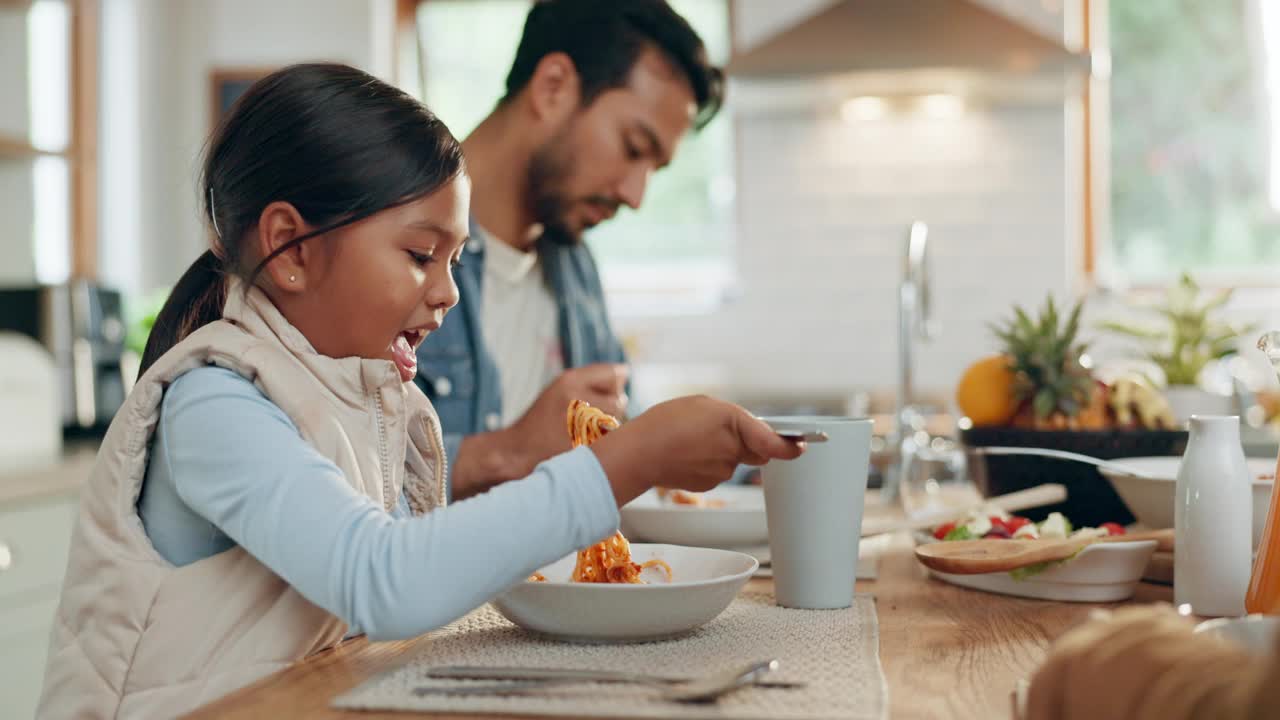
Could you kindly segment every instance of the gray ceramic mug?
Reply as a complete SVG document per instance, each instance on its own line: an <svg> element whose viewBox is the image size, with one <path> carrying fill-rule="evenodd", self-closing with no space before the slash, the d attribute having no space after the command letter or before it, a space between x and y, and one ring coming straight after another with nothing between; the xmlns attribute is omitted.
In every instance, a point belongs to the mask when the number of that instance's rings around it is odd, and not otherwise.
<svg viewBox="0 0 1280 720"><path fill-rule="evenodd" d="M763 418L776 430L819 430L830 436L828 442L810 443L802 456L792 461L772 461L762 469L771 559L777 604L784 607L818 609L848 608L853 602L859 542L869 464L872 420L816 416Z"/></svg>

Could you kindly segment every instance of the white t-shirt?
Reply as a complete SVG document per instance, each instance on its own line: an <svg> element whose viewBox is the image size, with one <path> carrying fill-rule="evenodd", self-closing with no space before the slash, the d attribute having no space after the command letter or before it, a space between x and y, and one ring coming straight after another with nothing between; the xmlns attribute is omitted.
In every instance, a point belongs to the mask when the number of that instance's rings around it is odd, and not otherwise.
<svg viewBox="0 0 1280 720"><path fill-rule="evenodd" d="M564 363L559 334L557 303L543 276L537 253L520 251L484 232L485 258L482 299L482 324L484 340L498 368L502 390L502 426L508 426L523 415L546 386L564 371Z"/></svg>

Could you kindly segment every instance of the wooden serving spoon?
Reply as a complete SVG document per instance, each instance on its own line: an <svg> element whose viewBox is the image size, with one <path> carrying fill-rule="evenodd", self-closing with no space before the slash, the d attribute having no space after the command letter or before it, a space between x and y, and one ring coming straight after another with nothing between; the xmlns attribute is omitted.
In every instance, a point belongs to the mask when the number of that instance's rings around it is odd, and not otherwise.
<svg viewBox="0 0 1280 720"><path fill-rule="evenodd" d="M1157 549L1172 550L1174 545L1174 530L1166 529L1095 538L1085 537L1062 540L1030 539L987 539L937 542L918 546L915 551L917 559L928 568L944 573L963 575L1005 572L1035 564L1069 559L1091 544L1157 540Z"/></svg>

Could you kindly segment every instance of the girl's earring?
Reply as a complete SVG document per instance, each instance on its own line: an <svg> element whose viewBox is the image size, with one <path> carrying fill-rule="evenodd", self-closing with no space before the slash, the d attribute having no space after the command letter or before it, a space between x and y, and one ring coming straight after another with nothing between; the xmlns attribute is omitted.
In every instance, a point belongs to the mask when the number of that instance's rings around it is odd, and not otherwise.
<svg viewBox="0 0 1280 720"><path fill-rule="evenodd" d="M289 281L291 282L295 282L296 280L296 276L292 275L289 276Z"/></svg>

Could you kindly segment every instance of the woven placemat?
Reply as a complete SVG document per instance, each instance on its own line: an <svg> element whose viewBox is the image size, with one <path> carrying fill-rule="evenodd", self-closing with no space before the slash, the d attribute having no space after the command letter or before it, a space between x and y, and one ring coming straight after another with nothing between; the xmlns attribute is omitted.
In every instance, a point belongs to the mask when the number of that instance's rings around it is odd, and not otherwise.
<svg viewBox="0 0 1280 720"><path fill-rule="evenodd" d="M796 610L777 607L768 593L743 593L715 620L687 636L650 643L594 645L558 642L526 633L487 605L434 634L416 657L403 665L379 675L334 700L334 707L349 709L552 716L582 716L640 718L693 718L813 720L835 719L881 720L887 716L887 689L878 654L879 642L874 599L859 595L851 608L840 610ZM778 658L781 667L768 679L804 682L803 688L747 688L725 696L715 704L683 704L659 700L656 690L644 686L596 683L551 687L511 696L439 694L416 695L416 687L455 686L469 681L427 679L424 672L431 666L466 665L579 668L630 671L676 676L697 676L767 658Z"/></svg>

